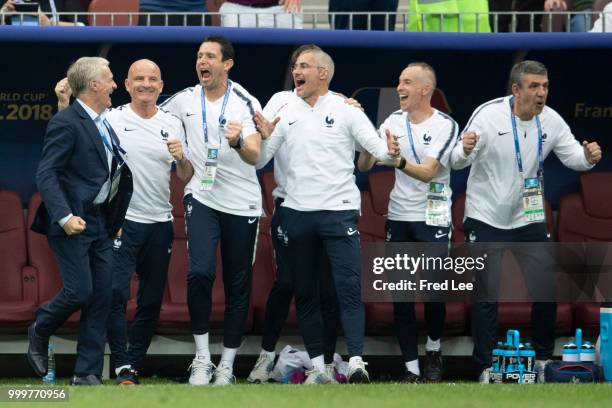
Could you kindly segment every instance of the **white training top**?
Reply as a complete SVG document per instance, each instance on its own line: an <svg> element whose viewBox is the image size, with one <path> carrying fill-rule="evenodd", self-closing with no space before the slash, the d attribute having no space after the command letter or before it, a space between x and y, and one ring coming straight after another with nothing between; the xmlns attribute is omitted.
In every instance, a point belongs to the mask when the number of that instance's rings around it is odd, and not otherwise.
<svg viewBox="0 0 612 408"><path fill-rule="evenodd" d="M418 124L410 123L414 147L420 163L424 162L426 157L432 157L440 163L440 167L437 173L431 181L445 184L447 189L449 212L451 203L450 174L450 154L456 142L458 131L458 125L451 117L435 109L430 117ZM420 222L425 220L425 216L429 184L412 177L397 169L395 169L395 185L390 194L388 213L388 219L398 221ZM402 155L408 161L417 163L413 153L408 135L407 120L407 113L399 110L390 115L380 126L380 134L384 135L387 128L397 137Z"/></svg>
<svg viewBox="0 0 612 408"><path fill-rule="evenodd" d="M220 144L216 175L213 187L210 191L200 191L200 185L204 172L207 146L205 142L201 100L202 88L200 84L179 92L164 102L161 106L180 117L185 127L190 151L190 160L194 168L194 175L185 188L185 194L192 194L197 201L215 210L241 216L260 216L262 212L262 202L260 186L257 177L255 167L244 162L236 151L230 147L224 136L219 130L219 122L224 96L213 102L206 99L206 110L209 144ZM261 110L259 102L237 83L232 81L224 116L227 121L235 121L242 124L241 138L244 139L257 133L253 117L256 111Z"/></svg>
<svg viewBox="0 0 612 408"><path fill-rule="evenodd" d="M272 197L285 199L286 195L286 169L289 165L287 155L287 149L285 144L282 144L276 152L274 156L274 176L276 187L272 193ZM278 117L282 117L289 102L294 98L298 98L293 91L282 91L274 94L263 109L263 113L266 118L271 121Z"/></svg>
<svg viewBox="0 0 612 408"><path fill-rule="evenodd" d="M139 116L127 104L117 108L109 110L107 114L107 119L119 137L122 148L127 152L125 159L133 175L133 193L126 215L126 219L141 223L165 222L172 220L172 207L170 203L170 183L171 167L174 160L167 147L166 140L171 139L179 139L183 145L183 151L187 154L184 129L179 118L159 108L157 112L153 117L146 119Z"/></svg>
<svg viewBox="0 0 612 408"><path fill-rule="evenodd" d="M490 101L478 107L472 115L464 131L474 131L481 137L469 157L464 154L462 141L457 143L451 154L451 165L453 169L460 169L472 165L467 183L465 217L474 218L499 229L513 229L529 224L524 218L521 196L525 178L537 177L538 166L538 132L535 117L528 121L522 121L516 116L518 136L524 171L523 176L519 173L515 149L509 96ZM585 171L593 167L586 159L583 147L574 137L569 127L559 114L546 105L539 116L541 121L544 159L552 150L564 165L576 171Z"/></svg>
<svg viewBox="0 0 612 408"><path fill-rule="evenodd" d="M259 165L264 165L270 160L280 146L285 142L287 150L287 157L291 165L286 168L286 189L287 197L282 205L299 211L334 210L358 210L360 206L360 193L356 185L353 173L355 149L357 142L381 161L390 161L386 141L382 139L365 114L359 109L346 104L343 97L329 92L319 98L313 108L300 98L293 98L284 109L285 112L272 135L262 145L262 153Z"/></svg>

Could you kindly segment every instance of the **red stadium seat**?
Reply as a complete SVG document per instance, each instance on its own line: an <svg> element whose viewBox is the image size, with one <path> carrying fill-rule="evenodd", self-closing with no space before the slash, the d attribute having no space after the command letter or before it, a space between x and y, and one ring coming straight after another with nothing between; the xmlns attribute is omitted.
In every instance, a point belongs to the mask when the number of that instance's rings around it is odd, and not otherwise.
<svg viewBox="0 0 612 408"><path fill-rule="evenodd" d="M33 231L28 227L27 232L28 263L37 272L38 278L38 289L37 304L39 305L50 301L62 287L62 281L58 266L54 255L48 245L46 237ZM130 299L127 306L127 319L131 321L134 317L136 305L137 277L135 273L131 282ZM39 193L35 193L30 200L28 208L28 226L32 223L35 213L41 202L41 198ZM80 312L76 312L67 320L67 326L74 328L80 322Z"/></svg>
<svg viewBox="0 0 612 408"><path fill-rule="evenodd" d="M7 191L0 191L0 259L2 259L2 272L0 276L0 324L5 328L19 327L23 328L34 320L34 312L37 288L37 279L36 270L26 266L27 262L26 237L23 211L20 198L15 192Z"/></svg>
<svg viewBox="0 0 612 408"><path fill-rule="evenodd" d="M261 181L263 206L266 214L271 216L273 214L274 206L274 199L272 195L273 190L276 188L276 184L273 171L266 171L261 174Z"/></svg>
<svg viewBox="0 0 612 408"><path fill-rule="evenodd" d="M184 186L181 180L177 177L174 171L171 176L171 202L173 209L172 211L174 219L173 230L174 228L174 237L166 287L159 320L160 332L164 326L174 327L187 327L190 321L187 305L187 287L186 283L187 265L187 249L183 202Z"/></svg>
<svg viewBox="0 0 612 408"><path fill-rule="evenodd" d="M252 295L252 301L254 316L254 332L262 334L265 317L267 299L272 288L275 277L276 271L274 256L270 233L270 217L262 217L260 221L258 238L255 262L253 268Z"/></svg>
<svg viewBox="0 0 612 408"><path fill-rule="evenodd" d="M452 212L452 224L453 228L452 235L452 242L456 243L460 243L465 242L463 219L465 208L465 194L461 194L453 200L451 212Z"/></svg>
<svg viewBox="0 0 612 408"><path fill-rule="evenodd" d="M386 217L376 213L374 210L370 193L367 191L361 191L361 213L358 226L360 233L360 238L362 242L373 241L385 241L385 227Z"/></svg>
<svg viewBox="0 0 612 408"><path fill-rule="evenodd" d="M106 12L111 13L138 13L139 9L139 4L138 0L92 0L89 5L88 12L93 13L102 13ZM109 14L94 15L88 16L88 24L91 26L121 26L138 25L138 15L118 15L112 16Z"/></svg>
<svg viewBox="0 0 612 408"><path fill-rule="evenodd" d="M384 303L366 303L366 334L376 336L395 335L394 327L393 304L388 302ZM446 316L443 336L456 335L461 335L466 333L467 314L466 305L462 302L447 302L446 307ZM419 332L425 333L424 312L424 308L423 303L416 302L416 315Z"/></svg>
<svg viewBox="0 0 612 408"><path fill-rule="evenodd" d="M385 171L371 172L368 175L368 187L372 200L373 208L376 213L380 215L387 216L388 210L389 196L395 182L395 174L394 170L389 170Z"/></svg>
<svg viewBox="0 0 612 408"><path fill-rule="evenodd" d="M573 193L563 197L560 201L558 215L558 240L564 242L585 242L594 241L607 242L612 241L612 198L612 192L608 187L612 181L612 172L602 172L600 173L583 173L580 178L580 193Z"/></svg>
<svg viewBox="0 0 612 408"><path fill-rule="evenodd" d="M558 215L558 239L562 242L612 242L612 208L610 204L612 200L612 192L608 187L612 182L612 172L599 172L597 173L583 173L580 177L580 193L573 193L563 197L560 201ZM588 333L598 332L599 324L599 303L579 302L574 305L574 319L579 326Z"/></svg>

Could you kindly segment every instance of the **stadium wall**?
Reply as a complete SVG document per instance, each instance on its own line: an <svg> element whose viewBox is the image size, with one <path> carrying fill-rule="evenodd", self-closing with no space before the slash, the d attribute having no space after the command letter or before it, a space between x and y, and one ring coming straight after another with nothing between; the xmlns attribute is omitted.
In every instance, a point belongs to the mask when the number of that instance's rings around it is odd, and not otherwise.
<svg viewBox="0 0 612 408"><path fill-rule="evenodd" d="M213 27L21 27L1 26L0 31L0 54L2 59L0 81L0 189L18 191L25 205L35 190L35 174L46 123L56 110L53 89L56 81L63 77L69 64L83 55L101 55L109 58L119 89L113 96L114 105L127 103L128 96L122 85L130 63L139 58L150 58L160 65L164 79L166 96L198 82L194 68L197 46L206 35L226 35L235 44L237 59L230 77L243 85L264 104L273 93L291 86L287 69L289 56L297 44L315 43L325 48L336 61L336 74L332 83L332 90L359 98L375 125L383 121L381 106L390 107L382 88L393 88L403 67L411 61L427 61L436 69L441 97L437 105L448 111L463 128L474 109L483 102L508 93L508 71L515 62L525 59L538 59L548 66L551 86L548 104L565 117L578 139L598 140L603 149L603 159L595 171L612 171L612 160L607 152L611 151L612 104L607 87L612 63L612 34L570 33L514 33L492 34L415 33L314 30L228 29ZM546 162L547 196L555 208L561 196L577 190L578 174L564 167L552 154ZM452 186L456 195L464 192L467 171L453 173ZM365 185L365 176L357 175L360 186Z"/></svg>

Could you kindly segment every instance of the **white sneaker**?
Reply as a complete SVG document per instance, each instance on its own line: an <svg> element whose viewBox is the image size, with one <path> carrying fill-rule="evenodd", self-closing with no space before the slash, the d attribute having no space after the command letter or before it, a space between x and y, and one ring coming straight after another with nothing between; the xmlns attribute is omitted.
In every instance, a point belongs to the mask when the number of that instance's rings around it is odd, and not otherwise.
<svg viewBox="0 0 612 408"><path fill-rule="evenodd" d="M191 372L189 380L189 384L194 385L208 385L212 378L215 368L214 364L210 361L208 361L201 357L197 357L193 359L192 364L188 367Z"/></svg>
<svg viewBox="0 0 612 408"><path fill-rule="evenodd" d="M325 364L325 371L326 375L330 380L330 382L334 384L338 384L338 382L336 379L335 366L334 362L329 364Z"/></svg>
<svg viewBox="0 0 612 408"><path fill-rule="evenodd" d="M481 384L490 384L491 380L491 368L485 368L480 374L478 382Z"/></svg>
<svg viewBox="0 0 612 408"><path fill-rule="evenodd" d="M537 376L537 383L545 383L545 369L546 365L552 360L536 360L534 366Z"/></svg>
<svg viewBox="0 0 612 408"><path fill-rule="evenodd" d="M306 377L307 377L304 383L306 385L324 384L328 384L332 382L331 381L327 374L323 373L319 371L315 368L311 369L313 370L306 371Z"/></svg>
<svg viewBox="0 0 612 408"><path fill-rule="evenodd" d="M352 363L349 360L348 373L348 383L370 383L369 375L365 367L366 363L364 363L360 358Z"/></svg>
<svg viewBox="0 0 612 408"><path fill-rule="evenodd" d="M230 385L235 383L236 379L233 373L233 368L224 364L220 364L215 371L213 385Z"/></svg>
<svg viewBox="0 0 612 408"><path fill-rule="evenodd" d="M262 353L256 362L254 367L250 373L247 379L248 383L263 383L267 382L270 378L270 374L274 367L274 357L272 357L267 353Z"/></svg>

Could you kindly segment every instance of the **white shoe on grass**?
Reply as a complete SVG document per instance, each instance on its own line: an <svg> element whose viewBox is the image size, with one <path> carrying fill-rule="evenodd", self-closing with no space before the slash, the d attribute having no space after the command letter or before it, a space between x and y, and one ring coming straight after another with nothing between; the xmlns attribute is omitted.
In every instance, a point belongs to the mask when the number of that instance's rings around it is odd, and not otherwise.
<svg viewBox="0 0 612 408"><path fill-rule="evenodd" d="M552 361L550 360L536 360L534 366L537 376L536 382L539 383L545 383L545 368L548 363Z"/></svg>
<svg viewBox="0 0 612 408"><path fill-rule="evenodd" d="M481 384L490 384L491 380L491 368L484 368L480 375L478 382Z"/></svg>
<svg viewBox="0 0 612 408"><path fill-rule="evenodd" d="M267 353L261 353L254 367L248 376L247 381L254 384L263 383L267 382L270 378L270 374L274 367L274 357Z"/></svg>
<svg viewBox="0 0 612 408"><path fill-rule="evenodd" d="M349 359L348 374L348 383L370 383L369 375L365 367L365 363L361 359L357 359L352 362Z"/></svg>
<svg viewBox="0 0 612 408"><path fill-rule="evenodd" d="M304 383L305 385L326 384L327 384L331 383L331 381L327 374L323 373L319 371L315 368L311 369L313 370L306 371L306 379Z"/></svg>
<svg viewBox="0 0 612 408"><path fill-rule="evenodd" d="M233 370L231 366L220 364L215 371L213 385L230 385L235 383L236 379L233 374Z"/></svg>
<svg viewBox="0 0 612 408"><path fill-rule="evenodd" d="M338 384L338 382L336 379L335 366L334 362L330 364L325 364L325 371L327 376L332 384Z"/></svg>
<svg viewBox="0 0 612 408"><path fill-rule="evenodd" d="M189 368L191 372L189 380L189 384L194 385L209 385L215 371L215 367L213 363L201 357L197 357L193 359L192 363Z"/></svg>

